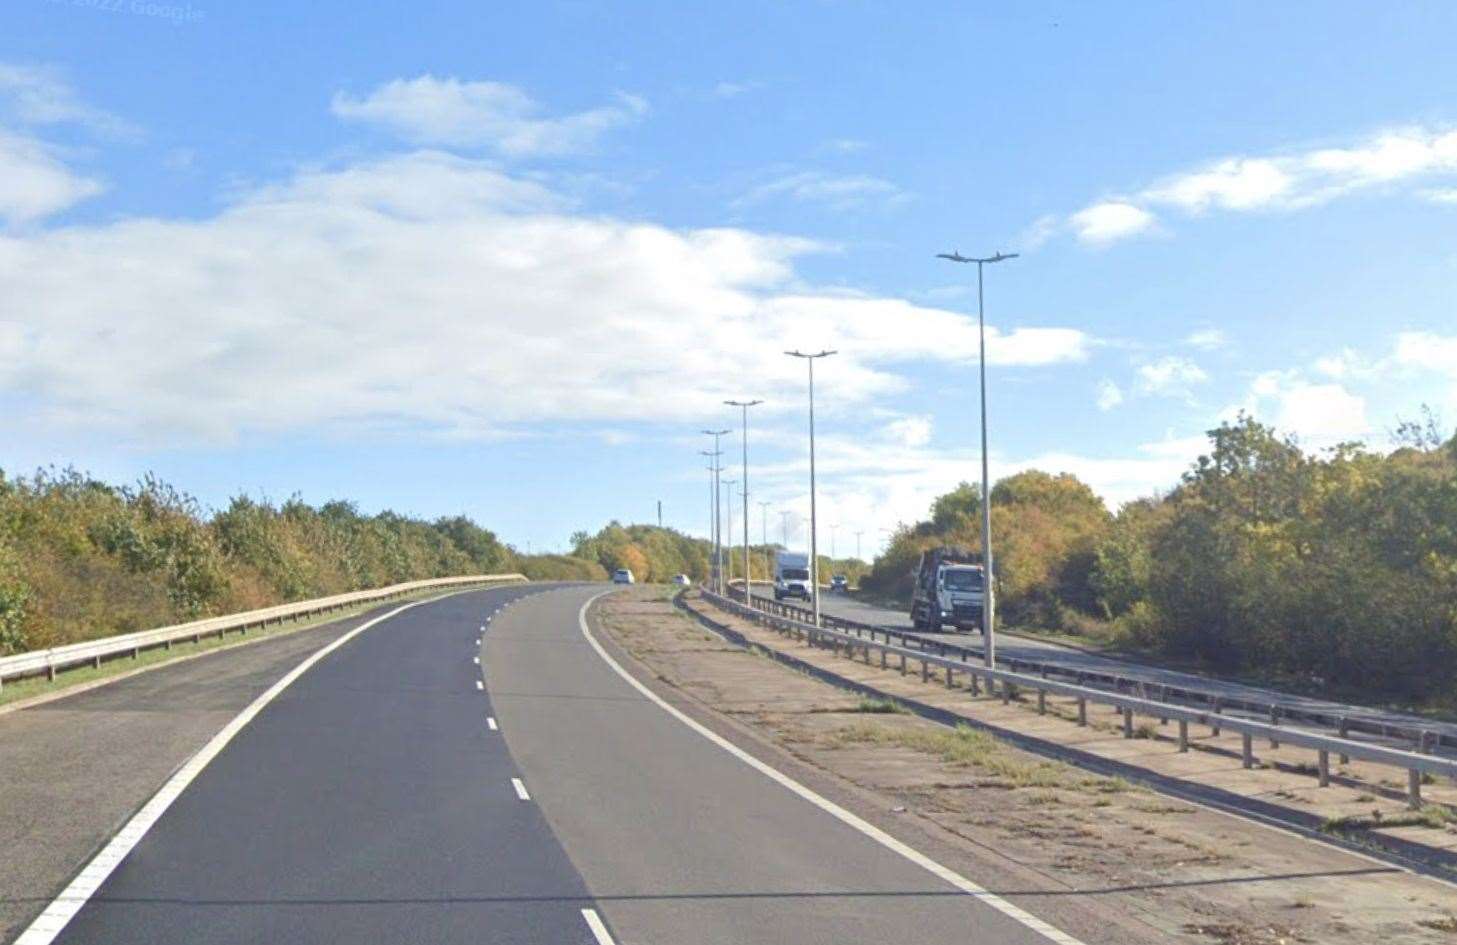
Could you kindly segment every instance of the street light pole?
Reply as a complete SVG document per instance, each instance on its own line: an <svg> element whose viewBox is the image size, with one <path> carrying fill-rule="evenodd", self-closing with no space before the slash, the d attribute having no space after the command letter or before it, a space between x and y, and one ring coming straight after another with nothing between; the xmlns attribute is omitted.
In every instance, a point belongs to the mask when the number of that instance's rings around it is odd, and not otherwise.
<svg viewBox="0 0 1457 945"><path fill-rule="evenodd" d="M814 423L814 364L815 360L837 354L835 350L823 350L817 353L804 353L796 350L787 352L786 355L806 360L808 367L809 416L810 497L811 508L810 525L810 578L812 597L813 623L815 627L820 627L820 597L817 570L817 516L816 505Z"/></svg>
<svg viewBox="0 0 1457 945"><path fill-rule="evenodd" d="M709 539L711 547L711 551L708 566L707 580L710 587L714 586L714 556L712 550L717 548L718 528L718 499L717 488L718 462L717 458L719 454L715 451L700 451L700 455L710 458L713 464L705 468L710 472L710 498L711 510Z"/></svg>
<svg viewBox="0 0 1457 945"><path fill-rule="evenodd" d="M988 460L987 403L983 278L984 265L1017 258L1018 254L1005 254L998 252L991 257L977 258L962 257L959 252L936 254L941 258L960 263L977 263L978 282L979 360L980 364L982 491L982 526L984 582L982 617L986 665L995 668L994 606L993 582L994 566L991 529Z"/></svg>
<svg viewBox="0 0 1457 945"><path fill-rule="evenodd" d="M864 533L863 530L858 530L854 533L856 537L856 561L863 561L861 554L861 537Z"/></svg>
<svg viewBox="0 0 1457 945"><path fill-rule="evenodd" d="M714 494L714 558L713 569L716 575L715 590L719 593L723 593L724 588L722 570L722 528L719 519L720 498L719 500L720 488L719 480L721 467L717 458L721 453L718 439L730 430L702 430L702 434L714 436L715 489Z"/></svg>
<svg viewBox="0 0 1457 945"><path fill-rule="evenodd" d="M725 547L724 559L727 566L727 571L724 580L724 589L722 593L726 596L731 596L732 592L731 584L733 523L733 493L732 486L737 484L737 480L722 480L722 484L725 488L724 498L727 508L726 526L724 543Z"/></svg>
<svg viewBox="0 0 1457 945"><path fill-rule="evenodd" d="M742 481L744 558L745 604L750 603L751 579L748 509L749 490L748 483L747 440L747 421L749 408L761 404L762 400L741 401L727 400L724 405L739 407L742 411L742 449L743 477Z"/></svg>
<svg viewBox="0 0 1457 945"><path fill-rule="evenodd" d="M781 542L785 550L788 550L788 523L791 512L788 510L781 510Z"/></svg>
<svg viewBox="0 0 1457 945"><path fill-rule="evenodd" d="M770 566L767 537L767 509L771 503L762 501L757 502L761 508L761 544L764 550L766 568L765 568L766 578L771 576L772 567Z"/></svg>

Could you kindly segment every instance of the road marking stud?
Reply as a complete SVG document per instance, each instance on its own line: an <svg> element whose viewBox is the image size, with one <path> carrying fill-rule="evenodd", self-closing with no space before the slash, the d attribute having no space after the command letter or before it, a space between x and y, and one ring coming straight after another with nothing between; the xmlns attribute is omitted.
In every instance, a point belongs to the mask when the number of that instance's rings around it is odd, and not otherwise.
<svg viewBox="0 0 1457 945"><path fill-rule="evenodd" d="M479 690L484 690L484 685L483 681L479 679L475 681L476 688Z"/></svg>
<svg viewBox="0 0 1457 945"><path fill-rule="evenodd" d="M487 722L489 730L494 731L498 731L498 726L497 722L494 717L488 717Z"/></svg>

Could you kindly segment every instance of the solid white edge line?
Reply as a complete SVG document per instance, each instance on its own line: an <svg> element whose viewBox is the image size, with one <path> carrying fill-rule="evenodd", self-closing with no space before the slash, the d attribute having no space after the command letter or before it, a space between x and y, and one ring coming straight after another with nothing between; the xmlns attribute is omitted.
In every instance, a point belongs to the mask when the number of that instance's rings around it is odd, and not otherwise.
<svg viewBox="0 0 1457 945"><path fill-rule="evenodd" d="M254 717L310 668L364 631L426 601L417 601L400 607L360 625L309 656L250 703L181 767L113 837L15 941L13 945L49 945L162 815L203 770Z"/></svg>
<svg viewBox="0 0 1457 945"><path fill-rule="evenodd" d="M723 750L847 825L962 891L1059 945L1081 945L1085 944L925 855L738 747L668 703L634 677L606 652L590 631L586 617L590 605L610 591L603 591L582 604L578 617L582 634L602 660L631 686L660 708Z"/></svg>
<svg viewBox="0 0 1457 945"><path fill-rule="evenodd" d="M511 778L512 785L519 799L523 801L530 801L530 796L523 782L520 778Z"/></svg>
<svg viewBox="0 0 1457 945"><path fill-rule="evenodd" d="M592 933L598 945L617 945L596 910L589 908L582 908L581 914Z"/></svg>
<svg viewBox="0 0 1457 945"><path fill-rule="evenodd" d="M498 725L496 719L493 717L488 717L487 720L488 729L491 731L498 731Z"/></svg>

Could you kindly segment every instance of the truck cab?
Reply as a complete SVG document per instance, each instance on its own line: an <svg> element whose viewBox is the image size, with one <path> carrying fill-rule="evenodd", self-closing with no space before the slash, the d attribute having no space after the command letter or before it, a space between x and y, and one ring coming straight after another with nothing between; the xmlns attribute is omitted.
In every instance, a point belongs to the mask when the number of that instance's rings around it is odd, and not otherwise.
<svg viewBox="0 0 1457 945"><path fill-rule="evenodd" d="M774 597L778 602L790 597L811 600L809 562L807 554L781 551L776 553L774 565Z"/></svg>
<svg viewBox="0 0 1457 945"><path fill-rule="evenodd" d="M939 631L947 623L959 630L980 630L988 591L984 568L975 555L960 549L942 548L923 553L916 575L910 616L915 629Z"/></svg>

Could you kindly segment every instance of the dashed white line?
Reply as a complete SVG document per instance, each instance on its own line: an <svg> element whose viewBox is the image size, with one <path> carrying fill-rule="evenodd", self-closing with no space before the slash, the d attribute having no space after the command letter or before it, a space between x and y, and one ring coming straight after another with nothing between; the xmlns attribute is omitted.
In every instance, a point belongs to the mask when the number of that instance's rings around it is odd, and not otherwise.
<svg viewBox="0 0 1457 945"><path fill-rule="evenodd" d="M478 657L473 657L473 663L478 666L480 665L480 658Z"/></svg>
<svg viewBox="0 0 1457 945"><path fill-rule="evenodd" d="M493 717L488 717L487 720L488 729L491 731L498 731L498 725L496 719Z"/></svg>
<svg viewBox="0 0 1457 945"><path fill-rule="evenodd" d="M1080 941L929 857L747 752L671 705L633 676L607 653L591 632L586 619L587 612L592 603L609 591L605 591L585 601L578 613L579 625L582 634L601 659L633 688L670 715L729 754L870 839L926 870L967 895L991 907L1057 945L1085 945Z"/></svg>
<svg viewBox="0 0 1457 945"><path fill-rule="evenodd" d="M530 801L530 796L522 780L518 778L512 778L512 785L519 799L523 801Z"/></svg>
<svg viewBox="0 0 1457 945"><path fill-rule="evenodd" d="M484 685L483 681L479 679L475 681L476 688L479 690L484 690Z"/></svg>
<svg viewBox="0 0 1457 945"><path fill-rule="evenodd" d="M581 913L598 945L615 945L614 941L602 920L595 910L590 908L582 908Z"/></svg>

